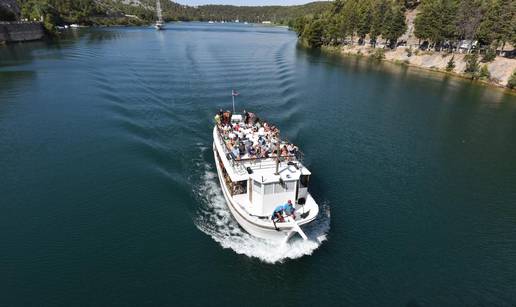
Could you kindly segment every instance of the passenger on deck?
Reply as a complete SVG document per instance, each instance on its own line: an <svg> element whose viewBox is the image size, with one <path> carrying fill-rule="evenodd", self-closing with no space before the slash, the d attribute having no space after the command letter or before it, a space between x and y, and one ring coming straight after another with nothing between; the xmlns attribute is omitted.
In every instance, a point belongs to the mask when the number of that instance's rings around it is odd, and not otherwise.
<svg viewBox="0 0 516 307"><path fill-rule="evenodd" d="M246 153L246 148L243 142L241 140L238 147L239 151L239 155L241 156L244 156Z"/></svg>
<svg viewBox="0 0 516 307"><path fill-rule="evenodd" d="M297 146L295 146L295 145L291 143L287 145L287 149L289 154L291 155L295 155L296 154L298 150Z"/></svg>
<svg viewBox="0 0 516 307"><path fill-rule="evenodd" d="M273 221L274 222L281 221L279 222L284 222L283 211L284 211L284 207L285 206L281 205L275 208L271 217L271 218Z"/></svg>
<svg viewBox="0 0 516 307"><path fill-rule="evenodd" d="M290 161L296 154L298 149L294 144L288 143L282 143L279 137L279 128L266 122L261 122L255 114L248 112L244 112L244 121L232 123L231 118L232 113L229 111L224 111L220 110L215 117L220 134L225 143L227 151L236 159L245 158L264 158L275 157L279 154L280 156L285 157Z"/></svg>
<svg viewBox="0 0 516 307"><path fill-rule="evenodd" d="M231 149L231 154L235 160L239 160L240 158L240 152L237 146L234 146L232 150Z"/></svg>
<svg viewBox="0 0 516 307"><path fill-rule="evenodd" d="M252 144L248 145L248 152L249 156L254 157L256 156L257 152L255 148L254 148Z"/></svg>
<svg viewBox="0 0 516 307"><path fill-rule="evenodd" d="M283 204L283 209L286 215L288 216L292 216L294 219L294 220L296 219L295 210L294 206L293 205L291 200L287 200L289 201L284 205Z"/></svg>
<svg viewBox="0 0 516 307"><path fill-rule="evenodd" d="M223 124L230 124L231 120L231 115L232 115L230 111L227 111L223 112L223 121L222 119Z"/></svg>
<svg viewBox="0 0 516 307"><path fill-rule="evenodd" d="M285 157L288 156L288 151L286 146L284 144L281 148L281 156Z"/></svg>

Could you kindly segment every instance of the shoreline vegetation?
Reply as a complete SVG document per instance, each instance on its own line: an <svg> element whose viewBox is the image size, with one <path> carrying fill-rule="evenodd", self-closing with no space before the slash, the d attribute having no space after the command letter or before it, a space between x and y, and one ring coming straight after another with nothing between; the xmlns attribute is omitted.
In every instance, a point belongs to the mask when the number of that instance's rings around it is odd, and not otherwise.
<svg viewBox="0 0 516 307"><path fill-rule="evenodd" d="M156 12L156 0L76 0L72 1L66 0L0 0L0 21L40 21L50 34L55 34L57 29L74 24L82 26L140 26L152 24L157 19ZM303 5L285 6L244 6L222 5L208 5L192 6L179 4L173 1L163 0L161 3L164 22L183 21L233 21L238 20L242 22L257 23L264 23L287 25L290 20L309 14L319 14L329 8L331 2L327 1L314 2Z"/></svg>
<svg viewBox="0 0 516 307"><path fill-rule="evenodd" d="M335 0L330 8L321 14L311 14L300 17L291 22L290 27L297 32L300 43L310 48L320 48L327 51L337 52L343 55L368 56L375 60L384 61L441 72L512 90L516 90L516 1L496 0L368 0Z"/></svg>

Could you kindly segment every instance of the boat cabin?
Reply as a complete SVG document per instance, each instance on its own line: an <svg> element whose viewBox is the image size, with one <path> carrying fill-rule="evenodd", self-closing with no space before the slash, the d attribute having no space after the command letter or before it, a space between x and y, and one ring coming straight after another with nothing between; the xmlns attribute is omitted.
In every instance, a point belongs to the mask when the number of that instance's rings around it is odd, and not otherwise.
<svg viewBox="0 0 516 307"><path fill-rule="evenodd" d="M287 203L288 199L297 204L304 204L308 191L308 184L310 173L306 168L298 169L298 165L290 164L280 170L278 175L270 172L270 170L262 171L259 170L250 175L248 186L247 194L249 198L249 206L248 211L256 215L264 216L269 215L273 212L276 206Z"/></svg>

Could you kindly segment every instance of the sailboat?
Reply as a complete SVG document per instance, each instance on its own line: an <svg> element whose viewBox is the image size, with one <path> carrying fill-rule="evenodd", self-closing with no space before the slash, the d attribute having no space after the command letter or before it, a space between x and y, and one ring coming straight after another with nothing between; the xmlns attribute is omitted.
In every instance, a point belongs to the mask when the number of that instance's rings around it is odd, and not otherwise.
<svg viewBox="0 0 516 307"><path fill-rule="evenodd" d="M164 22L162 16L162 12L160 0L157 0L156 5L157 16L157 20L155 26L156 29L158 30L162 30L164 27Z"/></svg>

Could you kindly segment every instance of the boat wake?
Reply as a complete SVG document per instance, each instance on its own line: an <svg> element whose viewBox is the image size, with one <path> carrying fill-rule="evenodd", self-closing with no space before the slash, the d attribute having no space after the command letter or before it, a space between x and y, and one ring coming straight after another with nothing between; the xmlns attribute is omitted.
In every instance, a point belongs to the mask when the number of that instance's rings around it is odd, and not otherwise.
<svg viewBox="0 0 516 307"><path fill-rule="evenodd" d="M268 263L280 263L286 260L299 258L306 255L311 255L327 238L327 234L330 228L330 210L328 205L322 205L318 218L303 229L309 238L309 240L303 240L297 237L293 238L286 243L274 242L255 237L250 235L242 229L234 219L230 212L218 183L218 178L216 173L207 162L199 162L198 169L203 170L200 176L200 182L194 189L195 195L201 203L194 221L196 225L200 230L209 235L224 248L229 248L233 250L237 253L256 258Z"/></svg>

